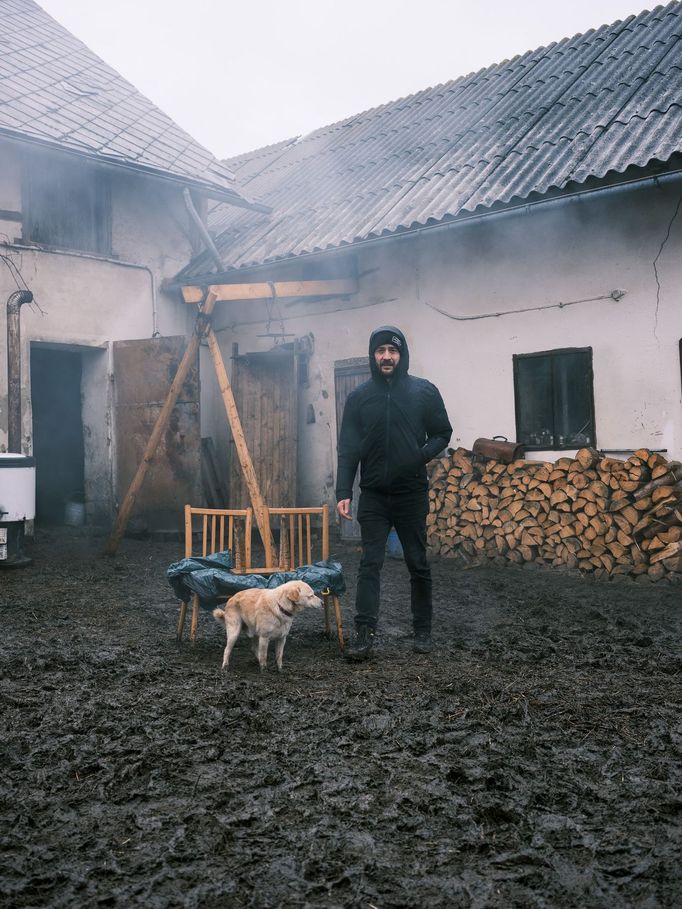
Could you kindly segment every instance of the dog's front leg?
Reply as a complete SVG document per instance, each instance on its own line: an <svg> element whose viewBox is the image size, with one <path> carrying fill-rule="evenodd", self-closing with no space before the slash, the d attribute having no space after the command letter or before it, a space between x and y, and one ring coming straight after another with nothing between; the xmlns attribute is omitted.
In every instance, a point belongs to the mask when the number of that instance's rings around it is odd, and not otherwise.
<svg viewBox="0 0 682 909"><path fill-rule="evenodd" d="M267 667L267 655L269 643L269 639L265 637L259 637L258 642L258 660L261 671L265 671Z"/></svg>
<svg viewBox="0 0 682 909"><path fill-rule="evenodd" d="M285 636L278 639L276 645L276 663L278 671L282 671L283 654L286 641L286 636Z"/></svg>

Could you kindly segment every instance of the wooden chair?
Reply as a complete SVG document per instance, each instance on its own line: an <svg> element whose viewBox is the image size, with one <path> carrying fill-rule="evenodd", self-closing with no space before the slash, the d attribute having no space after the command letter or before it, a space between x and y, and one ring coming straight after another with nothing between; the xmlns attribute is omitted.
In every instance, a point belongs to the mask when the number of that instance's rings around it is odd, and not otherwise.
<svg viewBox="0 0 682 909"><path fill-rule="evenodd" d="M270 526L274 524L279 527L279 545L278 564L261 567L247 567L244 573L270 574L281 571L289 571L301 566L329 558L329 509L327 505L312 507L281 507L267 508ZM340 649L344 648L342 616L339 597L328 590L322 593L325 621L325 633L331 636L331 607L333 606L337 633ZM312 521L317 516L320 520L321 528L317 540Z"/></svg>
<svg viewBox="0 0 682 909"><path fill-rule="evenodd" d="M244 573L251 565L251 544L253 513L252 509L220 509L193 507L188 504L185 508L185 558L200 555L204 557L228 549L232 552L235 572ZM199 614L199 598L197 594L192 594L192 613L190 635L192 642L196 639ZM182 603L177 628L177 640L182 639L188 603ZM195 547L195 537L199 537L199 545Z"/></svg>

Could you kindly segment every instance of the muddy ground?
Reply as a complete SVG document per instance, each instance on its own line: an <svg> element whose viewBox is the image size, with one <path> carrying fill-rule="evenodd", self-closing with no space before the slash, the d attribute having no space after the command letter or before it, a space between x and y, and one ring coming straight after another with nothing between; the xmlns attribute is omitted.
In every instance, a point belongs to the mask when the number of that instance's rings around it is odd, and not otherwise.
<svg viewBox="0 0 682 909"><path fill-rule="evenodd" d="M219 672L224 637L208 612L203 615L196 646L173 640L177 606L165 579L165 567L180 556L180 543L125 540L116 558L97 558L103 542L81 529L40 531L32 548L34 567L0 574L2 733L0 847L0 904L13 907L455 907L676 907L682 905L682 734L681 691L682 587L603 583L558 573L514 568L461 570L449 561L434 562L437 651L418 658L411 653L405 566L388 560L384 575L383 626L377 656L371 663L349 667L322 634L319 614L298 618L287 644L284 673L260 673L245 640L237 645L229 674ZM349 545L337 549L353 589L358 553ZM350 625L352 595L345 596L344 613Z"/></svg>

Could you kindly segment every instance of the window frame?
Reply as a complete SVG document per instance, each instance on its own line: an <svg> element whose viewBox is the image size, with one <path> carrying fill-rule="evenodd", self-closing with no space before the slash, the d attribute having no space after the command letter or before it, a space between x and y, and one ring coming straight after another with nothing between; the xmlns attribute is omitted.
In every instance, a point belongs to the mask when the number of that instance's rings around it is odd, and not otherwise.
<svg viewBox="0 0 682 909"><path fill-rule="evenodd" d="M111 175L107 168L88 160L61 154L33 151L25 156L22 179L22 240L24 244L37 246L49 249L60 249L106 257L112 257L112 220ZM67 181L75 181L85 183L84 189L89 195L93 206L89 242L78 242L79 238L68 238L64 230L65 218L60 224L58 218L54 219L61 230L61 234L50 237L35 238L42 213L39 200L43 187L40 180L48 173L50 181L62 173ZM81 211L73 215L74 220L84 215ZM37 173L42 174L36 181Z"/></svg>
<svg viewBox="0 0 682 909"><path fill-rule="evenodd" d="M591 431L590 447L597 448L597 436L594 395L593 347L578 347L560 348L513 355L513 372L516 438L526 451L565 451L578 449L582 446L572 442L562 445L558 444L556 420L556 412L554 388L554 363L560 356L569 354L587 354L589 358L589 392L587 400L589 408ZM552 429L553 439L551 445L539 444L527 444L523 440L520 432L521 396L519 385L519 361L541 357L549 358L551 363L552 387L551 392L553 425Z"/></svg>

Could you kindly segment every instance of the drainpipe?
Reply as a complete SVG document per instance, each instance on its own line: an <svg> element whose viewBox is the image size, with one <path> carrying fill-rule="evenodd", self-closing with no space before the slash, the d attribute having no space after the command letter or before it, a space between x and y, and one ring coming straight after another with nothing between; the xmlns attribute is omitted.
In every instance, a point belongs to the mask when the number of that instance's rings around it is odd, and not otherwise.
<svg viewBox="0 0 682 909"><path fill-rule="evenodd" d="M33 293L28 290L19 290L12 293L7 300L7 358L8 380L8 451L22 454L21 407L21 349L20 326L20 307L33 301Z"/></svg>

